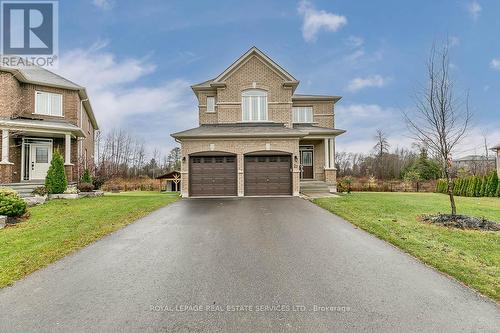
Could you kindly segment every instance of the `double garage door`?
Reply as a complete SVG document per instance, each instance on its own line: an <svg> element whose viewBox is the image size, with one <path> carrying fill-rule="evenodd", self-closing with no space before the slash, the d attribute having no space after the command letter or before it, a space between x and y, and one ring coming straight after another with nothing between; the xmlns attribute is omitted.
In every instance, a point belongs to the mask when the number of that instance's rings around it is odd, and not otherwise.
<svg viewBox="0 0 500 333"><path fill-rule="evenodd" d="M292 195L291 157L287 155L265 155L263 156L245 156L244 161L244 194L247 196L260 195ZM190 196L237 196L237 162L235 156L192 156L189 161L190 165Z"/></svg>

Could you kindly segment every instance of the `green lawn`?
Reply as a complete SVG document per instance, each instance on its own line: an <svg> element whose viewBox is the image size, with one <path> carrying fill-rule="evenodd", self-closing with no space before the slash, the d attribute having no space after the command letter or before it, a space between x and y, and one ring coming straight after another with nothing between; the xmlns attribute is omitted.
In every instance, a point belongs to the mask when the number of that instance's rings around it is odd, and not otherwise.
<svg viewBox="0 0 500 333"><path fill-rule="evenodd" d="M449 213L449 204L448 197L442 194L420 193L354 193L336 198L326 198L313 200L316 204L340 216L363 229L395 245L426 263L450 275L495 300L500 302L500 233L475 231L466 231L425 224L417 221L417 216L422 214L442 212ZM486 218L500 223L500 198L474 198L456 197L458 213Z"/></svg>
<svg viewBox="0 0 500 333"><path fill-rule="evenodd" d="M117 194L107 194L103 197L95 198L86 198L75 200L53 200L46 204L28 209L31 215L28 221L0 230L0 288L6 286L32 272L73 252L153 211L179 199L177 194L163 194L156 192L125 192Z"/></svg>

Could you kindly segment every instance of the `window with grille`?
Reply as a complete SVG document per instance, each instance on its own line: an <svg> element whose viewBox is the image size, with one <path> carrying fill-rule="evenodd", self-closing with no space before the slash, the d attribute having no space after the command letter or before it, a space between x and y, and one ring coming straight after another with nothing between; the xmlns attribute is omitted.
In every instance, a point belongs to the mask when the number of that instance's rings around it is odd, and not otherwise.
<svg viewBox="0 0 500 333"><path fill-rule="evenodd" d="M296 123L312 123L313 121L313 111L312 107L293 107L293 122Z"/></svg>
<svg viewBox="0 0 500 333"><path fill-rule="evenodd" d="M215 97L210 96L208 97L207 98L207 112L215 112Z"/></svg>
<svg viewBox="0 0 500 333"><path fill-rule="evenodd" d="M256 121L267 121L268 117L267 96L267 92L262 90L252 89L251 90L247 90L242 93L242 107L243 115L242 119L249 122Z"/></svg>
<svg viewBox="0 0 500 333"><path fill-rule="evenodd" d="M36 92L35 109L35 114L47 115L56 116L62 116L62 94L57 94L45 92L38 91Z"/></svg>

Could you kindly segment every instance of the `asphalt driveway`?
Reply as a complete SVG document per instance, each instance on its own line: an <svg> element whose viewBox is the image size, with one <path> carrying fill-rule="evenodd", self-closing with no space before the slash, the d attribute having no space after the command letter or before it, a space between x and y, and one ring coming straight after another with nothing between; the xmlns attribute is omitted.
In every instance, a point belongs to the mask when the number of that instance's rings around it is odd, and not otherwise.
<svg viewBox="0 0 500 333"><path fill-rule="evenodd" d="M328 332L359 331L382 332L500 332L500 310L497 305L456 282L436 272L396 249L308 202L297 198L246 198L242 199L199 199L183 200L166 207L7 288L0 291L0 332L79 332L83 331L106 332L148 331L155 332L194 332L217 331L252 332L271 331Z"/></svg>

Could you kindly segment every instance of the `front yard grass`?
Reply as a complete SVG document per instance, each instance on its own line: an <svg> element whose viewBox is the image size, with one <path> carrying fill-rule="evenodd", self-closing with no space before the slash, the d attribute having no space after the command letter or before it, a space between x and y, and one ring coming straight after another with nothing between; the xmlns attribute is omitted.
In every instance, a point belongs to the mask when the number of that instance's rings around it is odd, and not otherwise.
<svg viewBox="0 0 500 333"><path fill-rule="evenodd" d="M378 237L391 243L424 262L451 276L497 301L500 301L500 232L463 230L453 229L427 224L417 221L417 216L423 214L440 213L450 213L449 202L447 195L430 193L353 193L336 198L325 198L313 200L316 204L336 214ZM476 198L456 197L458 214L483 217L493 221L500 222L500 198Z"/></svg>
<svg viewBox="0 0 500 333"><path fill-rule="evenodd" d="M43 205L28 209L31 215L28 220L0 231L0 288L6 286L30 273L47 265L140 218L161 207L178 200L178 194L166 194L155 192L126 192L117 194L107 194L103 197L77 199L79 200L53 200Z"/></svg>

